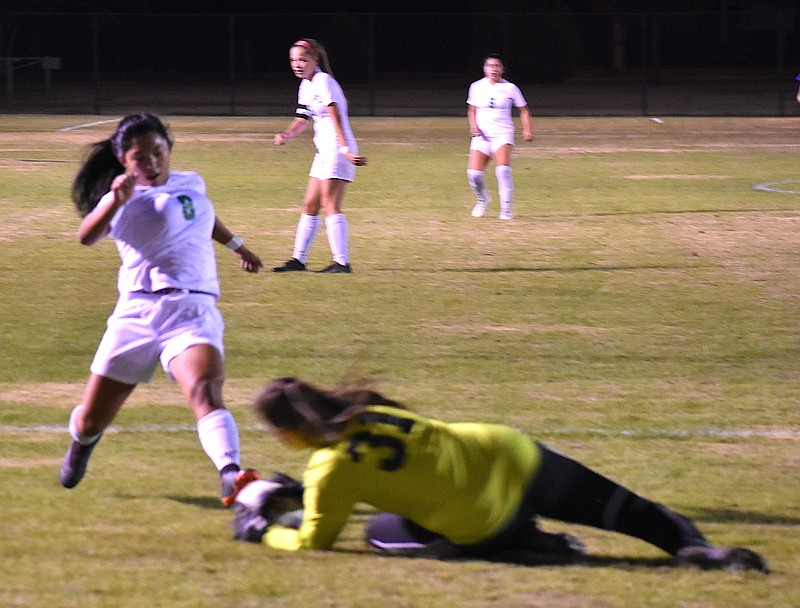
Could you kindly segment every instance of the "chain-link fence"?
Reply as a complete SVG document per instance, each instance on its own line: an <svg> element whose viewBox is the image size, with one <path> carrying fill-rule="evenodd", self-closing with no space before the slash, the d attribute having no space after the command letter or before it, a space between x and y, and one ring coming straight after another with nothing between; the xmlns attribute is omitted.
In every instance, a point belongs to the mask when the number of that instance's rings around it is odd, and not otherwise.
<svg viewBox="0 0 800 608"><path fill-rule="evenodd" d="M487 52L499 52L507 64L507 78L521 87L535 115L740 115L771 116L800 115L795 77L800 69L800 11L792 3L775 0L773 8L682 12L570 13L455 13L216 14L0 13L0 73L5 91L0 97L0 112L119 113L143 109L166 114L215 115L284 115L293 113L297 83L288 66L288 47L298 36L314 37L326 45L335 75L347 92L352 115L405 116L463 115L468 84L482 76L482 60Z"/></svg>

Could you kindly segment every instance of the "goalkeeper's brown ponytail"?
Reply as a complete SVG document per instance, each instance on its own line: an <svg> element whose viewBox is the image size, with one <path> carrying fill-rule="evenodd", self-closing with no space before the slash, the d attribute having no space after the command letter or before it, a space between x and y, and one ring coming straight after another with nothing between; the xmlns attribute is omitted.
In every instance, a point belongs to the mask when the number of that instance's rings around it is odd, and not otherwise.
<svg viewBox="0 0 800 608"><path fill-rule="evenodd" d="M387 398L374 390L353 388L338 390L323 390L292 377L281 377L266 384L255 398L254 407L257 415L263 422L276 429L285 430L299 433L313 445L332 443L340 439L343 431L352 418L369 405L385 405L402 408L401 404Z"/></svg>

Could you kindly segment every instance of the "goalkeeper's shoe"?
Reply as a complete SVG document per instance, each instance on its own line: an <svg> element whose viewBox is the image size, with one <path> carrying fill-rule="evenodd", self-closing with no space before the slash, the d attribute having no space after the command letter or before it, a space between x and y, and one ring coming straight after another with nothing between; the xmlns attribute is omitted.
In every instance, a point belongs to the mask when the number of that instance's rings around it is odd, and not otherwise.
<svg viewBox="0 0 800 608"><path fill-rule="evenodd" d="M79 483L85 474L88 466L88 462L92 452L102 437L102 432L92 443L84 445L77 441L73 440L64 457L60 470L60 480L62 485L66 488L73 488Z"/></svg>
<svg viewBox="0 0 800 608"><path fill-rule="evenodd" d="M768 573L769 569L766 560L758 554L746 548L735 547L689 546L681 549L675 555L677 562L681 565L693 566L704 570L723 569L734 571L753 570Z"/></svg>
<svg viewBox="0 0 800 608"><path fill-rule="evenodd" d="M254 469L243 469L228 471L221 474L221 503L227 508L231 506L234 502L241 489L251 482L260 478L259 473Z"/></svg>

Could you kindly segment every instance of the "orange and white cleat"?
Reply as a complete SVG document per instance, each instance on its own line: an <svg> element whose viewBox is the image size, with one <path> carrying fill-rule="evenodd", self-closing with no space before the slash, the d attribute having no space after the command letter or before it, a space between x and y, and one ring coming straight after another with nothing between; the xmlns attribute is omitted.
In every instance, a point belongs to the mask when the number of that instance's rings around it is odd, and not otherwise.
<svg viewBox="0 0 800 608"><path fill-rule="evenodd" d="M245 486L254 481L260 479L259 473L254 469L247 468L236 471L232 471L222 475L222 481L221 502L228 509L234 502L238 494Z"/></svg>

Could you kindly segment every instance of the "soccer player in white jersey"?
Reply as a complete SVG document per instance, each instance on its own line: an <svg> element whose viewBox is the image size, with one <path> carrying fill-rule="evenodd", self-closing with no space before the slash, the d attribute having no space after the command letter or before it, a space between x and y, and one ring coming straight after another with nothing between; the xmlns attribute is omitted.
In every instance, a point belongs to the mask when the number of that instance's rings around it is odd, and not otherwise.
<svg viewBox="0 0 800 608"><path fill-rule="evenodd" d="M349 261L347 221L342 211L343 199L347 185L355 177L355 166L367 165L367 158L358 154L358 146L349 123L347 101L339 84L332 75L325 49L320 43L312 39L300 39L290 47L290 68L301 81L298 93L298 107L294 118L287 129L274 137L275 145L282 146L305 131L309 122L313 119L316 151L307 182L302 213L297 227L292 257L283 265L273 268L273 272L304 271L311 246L319 226L319 213L321 208L324 214L326 230L333 261L329 266L316 272L329 273L348 273L352 271Z"/></svg>
<svg viewBox="0 0 800 608"><path fill-rule="evenodd" d="M511 165L511 152L514 145L514 124L512 116L512 107L518 107L525 141L533 141L528 105L519 88L514 84L503 78L504 64L498 55L491 54L485 58L483 65L485 77L470 84L467 101L467 113L471 137L470 152L467 171L468 181L477 199L471 215L482 218L490 201L484 173L490 158L494 157L500 204L499 220L512 220L513 184Z"/></svg>
<svg viewBox="0 0 800 608"><path fill-rule="evenodd" d="M223 320L215 303L220 294L213 240L236 252L243 270L256 273L263 265L260 259L218 219L202 178L194 172L171 172L170 163L173 140L160 118L141 113L123 117L112 137L93 145L73 182L72 197L83 219L77 232L81 244L92 245L109 235L115 240L121 259L117 282L119 298L91 366L91 373L81 402L70 414L68 429L73 438L60 469L61 485L74 488L84 476L91 453L137 383L150 381L160 359L165 372L178 384L195 417L201 445L220 473L223 505L232 505L239 484L254 472L240 469L238 428L232 414L224 407L222 393L225 374L223 355Z"/></svg>
<svg viewBox="0 0 800 608"><path fill-rule="evenodd" d="M798 102L799 104L800 102L800 86L799 84L796 98ZM798 75L796 78L797 81L800 81L800 74L798 74Z"/></svg>

